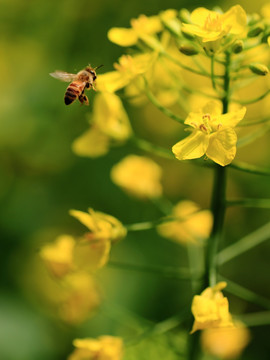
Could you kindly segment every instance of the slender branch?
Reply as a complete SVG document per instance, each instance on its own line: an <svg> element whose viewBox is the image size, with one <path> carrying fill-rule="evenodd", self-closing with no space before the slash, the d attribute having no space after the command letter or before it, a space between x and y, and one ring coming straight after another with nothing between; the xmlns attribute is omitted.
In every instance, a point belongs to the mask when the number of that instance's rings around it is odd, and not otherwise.
<svg viewBox="0 0 270 360"><path fill-rule="evenodd" d="M217 257L217 261L220 266L249 250L265 241L269 240L270 238L270 222L266 223L266 224L255 231L249 234L238 241L227 247L218 253Z"/></svg>
<svg viewBox="0 0 270 360"><path fill-rule="evenodd" d="M270 169L250 164L243 162L238 161L234 161L230 164L230 168L232 168L238 170L247 172L253 174L268 176L270 176Z"/></svg>
<svg viewBox="0 0 270 360"><path fill-rule="evenodd" d="M226 203L227 207L230 206L238 206L249 207L262 208L269 209L270 207L270 199L265 199L247 198L243 198L245 199L227 200Z"/></svg>
<svg viewBox="0 0 270 360"><path fill-rule="evenodd" d="M270 311L265 311L263 312L259 312L247 314L242 315L238 316L239 320L240 320L246 324L249 327L259 326L268 325L270 324Z"/></svg>
<svg viewBox="0 0 270 360"><path fill-rule="evenodd" d="M201 276L201 274L190 273L190 270L185 268L177 268L175 267L161 266L143 265L126 263L112 260L111 259L107 265L108 266L118 269L122 269L132 271L151 273L157 275L161 275L165 277L174 278L180 280L190 280L192 275L192 277L196 277L198 280Z"/></svg>
<svg viewBox="0 0 270 360"><path fill-rule="evenodd" d="M214 72L214 68L215 58L213 54L211 57L211 77L212 85L213 89L216 89L215 76Z"/></svg>
<svg viewBox="0 0 270 360"><path fill-rule="evenodd" d="M175 158L171 150L161 147L150 142L146 140L134 136L130 138L130 141L134 143L137 147L143 150L159 156L163 158L175 160Z"/></svg>
<svg viewBox="0 0 270 360"><path fill-rule="evenodd" d="M270 299L268 299L236 283L222 276L218 276L221 281L225 281L227 284L226 291L240 298L252 303L260 306L266 309L270 310Z"/></svg>
<svg viewBox="0 0 270 360"><path fill-rule="evenodd" d="M264 93L256 98L255 98L248 100L243 101L245 100L243 100L231 99L232 102L235 102L242 105L247 105L255 103L263 99L270 93L270 89L268 90Z"/></svg>
<svg viewBox="0 0 270 360"><path fill-rule="evenodd" d="M172 112L172 111L165 107L161 104L160 103L152 93L149 88L147 80L144 77L145 83L145 92L148 98L152 103L154 105L162 112L168 117L178 122L179 123L184 124L184 122L185 120L181 118Z"/></svg>
<svg viewBox="0 0 270 360"><path fill-rule="evenodd" d="M164 56L170 60L174 63L182 68L198 75L205 76L211 78L211 74L207 72L204 72L191 68L188 66L184 64L177 59L173 57L169 54L167 53L163 53L163 57ZM215 75L216 78L222 78L225 76L221 75Z"/></svg>

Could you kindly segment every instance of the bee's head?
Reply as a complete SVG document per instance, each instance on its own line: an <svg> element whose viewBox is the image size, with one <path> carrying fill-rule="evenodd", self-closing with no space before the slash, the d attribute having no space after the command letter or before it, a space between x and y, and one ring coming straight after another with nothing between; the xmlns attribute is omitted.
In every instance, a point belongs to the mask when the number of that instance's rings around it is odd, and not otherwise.
<svg viewBox="0 0 270 360"><path fill-rule="evenodd" d="M96 73L95 69L90 66L88 66L84 69L89 73L90 73L94 81L96 78Z"/></svg>

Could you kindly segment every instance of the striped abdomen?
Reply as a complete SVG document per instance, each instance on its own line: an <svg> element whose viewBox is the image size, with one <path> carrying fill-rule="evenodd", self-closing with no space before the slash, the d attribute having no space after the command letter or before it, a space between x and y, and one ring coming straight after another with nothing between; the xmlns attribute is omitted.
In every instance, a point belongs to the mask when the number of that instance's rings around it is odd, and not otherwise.
<svg viewBox="0 0 270 360"><path fill-rule="evenodd" d="M77 81L73 81L68 87L65 94L64 99L65 104L68 105L74 102L83 92L85 87L85 83L83 82Z"/></svg>

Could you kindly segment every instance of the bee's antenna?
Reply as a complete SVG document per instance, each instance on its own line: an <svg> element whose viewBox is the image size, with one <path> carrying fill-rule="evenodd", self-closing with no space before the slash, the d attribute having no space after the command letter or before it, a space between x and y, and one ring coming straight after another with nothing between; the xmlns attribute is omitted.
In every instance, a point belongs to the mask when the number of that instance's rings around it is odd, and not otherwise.
<svg viewBox="0 0 270 360"><path fill-rule="evenodd" d="M104 66L103 64L100 65L94 68L95 71L100 68Z"/></svg>

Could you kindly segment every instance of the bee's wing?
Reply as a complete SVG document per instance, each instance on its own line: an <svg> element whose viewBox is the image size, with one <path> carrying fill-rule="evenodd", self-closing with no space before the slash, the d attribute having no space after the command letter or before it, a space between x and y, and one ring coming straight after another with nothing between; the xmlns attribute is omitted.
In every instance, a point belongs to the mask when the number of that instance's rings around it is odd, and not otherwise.
<svg viewBox="0 0 270 360"><path fill-rule="evenodd" d="M77 74L73 74L62 71L57 70L54 72L49 74L53 77L62 81L66 82L70 82L75 80L77 76Z"/></svg>

